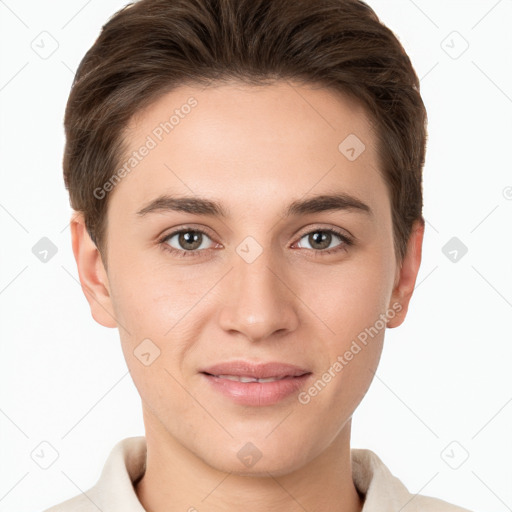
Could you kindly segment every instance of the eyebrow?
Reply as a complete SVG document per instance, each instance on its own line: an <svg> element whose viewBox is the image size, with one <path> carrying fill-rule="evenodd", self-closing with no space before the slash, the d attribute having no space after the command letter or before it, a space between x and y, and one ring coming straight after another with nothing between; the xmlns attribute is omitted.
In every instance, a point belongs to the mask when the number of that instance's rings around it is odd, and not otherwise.
<svg viewBox="0 0 512 512"><path fill-rule="evenodd" d="M351 195L343 193L320 195L306 199L297 200L288 205L284 213L284 217L296 216L322 212L327 211L350 211L363 213L373 217L373 212L371 208L359 199ZM204 198L183 196L161 195L135 213L139 216L144 216L150 213L172 211L183 212L198 215L202 215L227 218L229 215L228 211L218 202Z"/></svg>

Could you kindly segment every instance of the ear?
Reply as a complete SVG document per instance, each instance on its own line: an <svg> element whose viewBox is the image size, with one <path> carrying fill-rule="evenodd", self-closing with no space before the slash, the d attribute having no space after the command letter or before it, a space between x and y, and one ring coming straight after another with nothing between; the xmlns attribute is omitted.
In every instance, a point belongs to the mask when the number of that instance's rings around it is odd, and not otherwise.
<svg viewBox="0 0 512 512"><path fill-rule="evenodd" d="M390 302L389 307L398 312L395 316L387 322L387 327L392 328L397 327L402 324L406 316L410 300L414 290L415 284L421 261L423 240L425 225L423 221L415 221L408 241L406 253L401 266L397 271L395 283ZM401 309L397 308L399 303Z"/></svg>
<svg viewBox="0 0 512 512"><path fill-rule="evenodd" d="M96 322L106 327L118 327L114 317L109 285L107 274L99 251L87 232L84 219L83 214L79 212L74 212L71 218L70 225L73 251L77 266L82 289L91 309L91 313Z"/></svg>

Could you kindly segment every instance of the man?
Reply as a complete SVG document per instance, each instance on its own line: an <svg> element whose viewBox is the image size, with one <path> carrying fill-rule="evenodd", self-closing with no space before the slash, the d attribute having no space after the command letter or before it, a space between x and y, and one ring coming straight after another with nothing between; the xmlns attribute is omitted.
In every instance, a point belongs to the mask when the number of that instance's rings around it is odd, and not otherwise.
<svg viewBox="0 0 512 512"><path fill-rule="evenodd" d="M111 18L79 67L67 106L64 175L74 212L71 223L72 241L80 279L94 319L103 326L118 328L126 362L142 400L145 436L123 440L114 447L96 487L48 511L109 510L166 512L202 510L289 511L463 511L437 499L412 495L371 450L350 450L351 417L369 387L379 361L386 327L397 327L404 321L420 265L423 231L421 175L425 155L426 115L416 75L400 43L365 3L354 0L140 0Z"/></svg>

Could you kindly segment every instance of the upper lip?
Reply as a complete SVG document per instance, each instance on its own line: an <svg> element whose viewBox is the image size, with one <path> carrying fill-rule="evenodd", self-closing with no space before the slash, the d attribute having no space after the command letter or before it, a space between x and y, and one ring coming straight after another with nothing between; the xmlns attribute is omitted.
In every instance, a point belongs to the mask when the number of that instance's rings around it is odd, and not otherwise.
<svg viewBox="0 0 512 512"><path fill-rule="evenodd" d="M279 378L286 377L295 377L311 373L310 371L301 367L280 362L274 362L256 363L240 360L219 363L200 370L201 373L206 373L217 376L220 375L245 376L251 377L259 379L275 377Z"/></svg>

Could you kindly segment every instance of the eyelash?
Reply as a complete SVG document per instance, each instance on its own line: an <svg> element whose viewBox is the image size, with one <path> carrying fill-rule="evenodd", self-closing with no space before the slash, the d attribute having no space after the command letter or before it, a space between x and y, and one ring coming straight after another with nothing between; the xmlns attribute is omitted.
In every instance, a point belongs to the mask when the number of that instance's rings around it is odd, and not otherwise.
<svg viewBox="0 0 512 512"><path fill-rule="evenodd" d="M200 256L200 253L208 250L209 249L193 250L187 251L183 250L179 250L169 246L166 242L174 236L178 234L190 232L203 234L210 238L210 235L205 230L198 228L184 228L166 235L158 241L162 249L178 257L195 257ZM299 240L310 234L318 232L329 233L336 235L341 239L342 243L331 249L316 250L314 249L307 249L316 253L328 255L340 251L347 250L350 246L354 245L354 241L342 232L332 228L327 229L321 228L316 228L301 235Z"/></svg>

